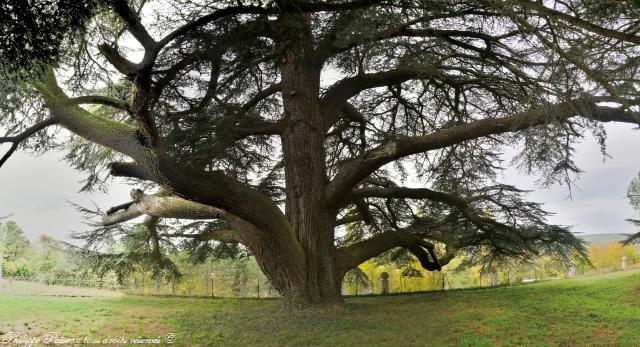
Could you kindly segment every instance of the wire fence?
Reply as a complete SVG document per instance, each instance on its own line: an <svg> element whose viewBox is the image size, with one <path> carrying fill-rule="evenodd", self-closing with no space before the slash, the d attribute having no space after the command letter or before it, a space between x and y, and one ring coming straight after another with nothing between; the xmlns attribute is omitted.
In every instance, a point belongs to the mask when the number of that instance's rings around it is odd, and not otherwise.
<svg viewBox="0 0 640 347"><path fill-rule="evenodd" d="M211 271L204 273L188 273L173 281L152 278L149 274L136 274L119 283L115 278L104 278L81 276L67 276L41 275L5 277L0 283L0 293L36 295L77 296L97 296L121 294L191 297L275 298L280 296L264 275L257 269L243 271ZM535 270L523 279L512 277L507 273L486 273L473 278L459 276L454 272L449 271L425 273L418 276L404 276L400 273L382 268L367 274L367 281L351 281L347 277L343 283L342 294L350 296L413 293L418 292L443 291L504 286L577 276L619 271L620 267L611 266L588 269L577 269L573 276L563 276L547 277ZM640 264L628 264L627 270L640 269ZM387 273L387 280L383 279L383 273Z"/></svg>
<svg viewBox="0 0 640 347"><path fill-rule="evenodd" d="M134 276L128 279L123 282L121 291L127 294L142 295L178 296L195 297L228 297L251 298L272 298L278 296L277 292L261 272L252 272L248 271L240 274L219 273L213 272L207 273L183 274L181 278L173 281L169 281L161 279L154 279L147 276Z"/></svg>

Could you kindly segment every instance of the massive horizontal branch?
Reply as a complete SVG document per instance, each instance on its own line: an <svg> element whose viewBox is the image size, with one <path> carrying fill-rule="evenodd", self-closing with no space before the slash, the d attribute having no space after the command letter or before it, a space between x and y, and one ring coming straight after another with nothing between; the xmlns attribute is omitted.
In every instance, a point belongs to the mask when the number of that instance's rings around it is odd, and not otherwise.
<svg viewBox="0 0 640 347"><path fill-rule="evenodd" d="M406 231L394 231L385 232L374 236L368 239L346 247L338 249L340 268L345 272L357 266L363 262L396 247L401 247L407 249L418 258L423 268L430 271L441 270L442 266L447 264L454 256L449 255L444 259L439 259L435 252L435 246L419 236Z"/></svg>
<svg viewBox="0 0 640 347"><path fill-rule="evenodd" d="M47 69L43 81L33 84L42 96L53 120L72 132L95 143L115 150L131 157L140 162L148 161L153 159L152 151L145 144L140 141L140 134L133 126L94 114L74 104L59 86L52 69Z"/></svg>
<svg viewBox="0 0 640 347"><path fill-rule="evenodd" d="M442 148L466 141L487 136L517 131L537 126L554 121L564 121L575 116L581 116L602 122L610 122L615 121L636 124L640 124L640 117L637 113L614 107L597 106L591 98L582 98L573 101L544 106L511 116L500 118L479 120L465 124L452 126L427 135L404 138L387 142L346 163L338 172L327 188L327 195L330 205L335 206L342 202L356 184L385 164L406 156Z"/></svg>
<svg viewBox="0 0 640 347"><path fill-rule="evenodd" d="M143 194L139 191L132 192L133 202L121 205L122 209L117 210L111 209L109 214L105 214L101 223L104 226L112 225L128 221L144 215L163 218L188 219L217 219L227 216L226 212L217 208L197 203L174 196L168 196L164 194L149 195Z"/></svg>
<svg viewBox="0 0 640 347"><path fill-rule="evenodd" d="M77 105L84 104L89 104L104 105L108 106L125 111L130 112L130 106L125 101L111 97L99 95L87 95L89 96L84 96L72 98L69 99L69 103Z"/></svg>
<svg viewBox="0 0 640 347"><path fill-rule="evenodd" d="M56 82L53 71L49 68L43 82L33 84L40 92L54 120L75 134L99 145L107 147L130 157L145 170L145 174L150 174L153 181L159 182L162 186L187 200L196 201L208 206L215 206L253 224L261 229L281 236L292 244L298 246L283 213L270 198L220 171L208 172L190 170L175 163L162 152L151 148L141 139L140 131L133 126L91 113L72 103ZM142 171L138 178L144 178Z"/></svg>
<svg viewBox="0 0 640 347"><path fill-rule="evenodd" d="M467 84L476 84L482 82L477 78L467 79L443 72L438 66L420 65L422 66L402 66L386 71L374 73L361 74L356 76L342 79L329 88L322 98L320 106L322 114L324 115L325 131L332 127L337 119L340 112L344 112L350 116L355 116L358 112L347 101L351 98L366 90L381 87L397 85L412 80L434 80L449 85L458 87Z"/></svg>
<svg viewBox="0 0 640 347"><path fill-rule="evenodd" d="M201 241L218 241L228 243L238 243L237 232L233 230L229 229L216 229L197 234L185 234L181 233L167 234L161 236L168 237L175 237L190 238L195 239Z"/></svg>
<svg viewBox="0 0 640 347"><path fill-rule="evenodd" d="M135 178L146 181L153 181L154 178L148 171L145 167L134 162L113 162L109 164L110 174L111 176L118 177Z"/></svg>

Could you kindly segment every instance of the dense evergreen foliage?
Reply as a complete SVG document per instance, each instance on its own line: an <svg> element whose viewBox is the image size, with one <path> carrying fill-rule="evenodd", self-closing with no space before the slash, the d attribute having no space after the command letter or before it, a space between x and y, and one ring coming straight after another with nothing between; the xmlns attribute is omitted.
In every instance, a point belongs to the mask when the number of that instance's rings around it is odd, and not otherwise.
<svg viewBox="0 0 640 347"><path fill-rule="evenodd" d="M65 39L75 39L73 35L84 28L86 23L94 14L103 1L97 0L79 0L75 1L59 0L34 0L32 1L3 1L0 5L0 43L0 71L15 78L32 76L40 71L43 66L57 62Z"/></svg>

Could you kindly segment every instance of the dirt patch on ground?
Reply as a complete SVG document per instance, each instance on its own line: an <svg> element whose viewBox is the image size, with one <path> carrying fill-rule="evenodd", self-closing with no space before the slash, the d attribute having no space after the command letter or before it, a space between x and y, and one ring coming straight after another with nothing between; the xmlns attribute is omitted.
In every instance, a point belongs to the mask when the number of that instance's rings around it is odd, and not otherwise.
<svg viewBox="0 0 640 347"><path fill-rule="evenodd" d="M640 306L640 286L633 289L626 294L630 304L636 306Z"/></svg>
<svg viewBox="0 0 640 347"><path fill-rule="evenodd" d="M48 285L38 282L16 281L3 280L0 289L0 295L20 295L64 297L118 297L123 295L122 293L110 290L85 287L79 287L56 285Z"/></svg>

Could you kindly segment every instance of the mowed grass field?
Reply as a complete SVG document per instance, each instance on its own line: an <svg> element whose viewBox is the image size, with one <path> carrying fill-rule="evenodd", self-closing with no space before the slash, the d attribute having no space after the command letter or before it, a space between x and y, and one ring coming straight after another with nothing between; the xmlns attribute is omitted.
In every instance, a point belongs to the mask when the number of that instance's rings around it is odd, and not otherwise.
<svg viewBox="0 0 640 347"><path fill-rule="evenodd" d="M194 299L128 296L118 297L75 298L0 295L0 332L19 331L34 337L52 331L71 338L83 337L102 338L109 337L160 337L163 342L167 334L175 334L174 345L255 346L283 345L298 346L318 345L327 346L514 346L640 346L640 271L636 270L568 280L560 280L516 287L396 296L348 298L345 306L326 311L289 312L276 300Z"/></svg>

